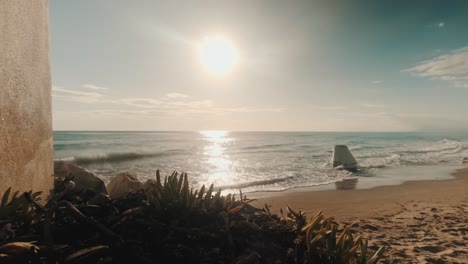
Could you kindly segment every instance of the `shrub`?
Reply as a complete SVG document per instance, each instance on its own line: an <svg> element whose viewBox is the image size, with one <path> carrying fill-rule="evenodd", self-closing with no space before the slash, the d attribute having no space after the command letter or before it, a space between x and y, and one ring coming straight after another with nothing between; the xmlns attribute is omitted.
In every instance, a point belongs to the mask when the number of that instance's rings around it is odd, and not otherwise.
<svg viewBox="0 0 468 264"><path fill-rule="evenodd" d="M187 173L173 173L162 181L158 170L155 181L148 182L144 190L130 193L123 198L111 200L102 195L87 192L75 193L69 188L72 176L56 183L55 193L43 207L37 203L38 194L28 193L10 198L10 189L5 193L0 204L0 229L4 231L7 226L11 236L0 237L0 263L209 263L340 263L373 264L382 258L383 247L372 255L367 251L367 240L360 237L354 237L348 227L341 230L333 218L327 218L320 212L308 221L304 213L287 207L287 215L272 215L267 206L261 209L250 206L251 201L240 193L240 200L230 194L223 196L219 190L215 194L213 184L206 190L204 185L198 190L190 189Z"/></svg>

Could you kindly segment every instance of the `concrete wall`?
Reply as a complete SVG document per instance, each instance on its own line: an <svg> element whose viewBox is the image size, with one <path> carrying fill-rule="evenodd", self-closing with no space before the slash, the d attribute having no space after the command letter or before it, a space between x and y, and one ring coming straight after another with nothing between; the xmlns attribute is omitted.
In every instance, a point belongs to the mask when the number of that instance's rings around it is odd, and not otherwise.
<svg viewBox="0 0 468 264"><path fill-rule="evenodd" d="M0 0L0 193L4 192L10 186L15 190L25 191L30 190L48 192L53 184L53 153L51 103L51 82L49 60L49 19L48 0Z"/></svg>

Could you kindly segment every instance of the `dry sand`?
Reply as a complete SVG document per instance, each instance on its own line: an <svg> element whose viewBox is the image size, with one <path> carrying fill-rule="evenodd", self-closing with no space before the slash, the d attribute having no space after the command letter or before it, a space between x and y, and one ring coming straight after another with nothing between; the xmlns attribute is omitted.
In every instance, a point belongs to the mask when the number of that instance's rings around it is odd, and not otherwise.
<svg viewBox="0 0 468 264"><path fill-rule="evenodd" d="M346 225L352 225L355 232L369 238L370 249L375 249L381 246L386 245L385 260L379 263L468 263L468 169L463 169L455 173L456 178L449 180L408 182L397 186L385 186L360 190L343 190L304 192L290 192L262 198L255 202L255 206L262 206L266 203L270 205L272 212L278 212L280 208L285 208L288 204L294 209L299 209L311 215L319 210L323 210L324 214L335 217L339 223Z"/></svg>

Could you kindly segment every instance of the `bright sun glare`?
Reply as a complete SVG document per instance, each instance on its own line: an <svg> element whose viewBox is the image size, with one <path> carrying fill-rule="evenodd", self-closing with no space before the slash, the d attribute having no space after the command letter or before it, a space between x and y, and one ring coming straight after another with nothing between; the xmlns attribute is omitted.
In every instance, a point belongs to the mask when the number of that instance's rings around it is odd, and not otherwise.
<svg viewBox="0 0 468 264"><path fill-rule="evenodd" d="M230 72L231 72L238 60L238 56L237 51L233 44L227 38L220 36L211 36L209 37L205 37L203 41L198 50L200 58L200 61L204 67L207 72L214 74L221 75L225 75Z"/></svg>

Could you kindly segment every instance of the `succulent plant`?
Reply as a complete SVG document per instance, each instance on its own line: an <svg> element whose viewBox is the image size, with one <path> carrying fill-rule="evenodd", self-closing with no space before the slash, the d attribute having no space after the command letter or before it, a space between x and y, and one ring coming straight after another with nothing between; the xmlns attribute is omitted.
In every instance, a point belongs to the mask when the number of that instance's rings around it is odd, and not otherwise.
<svg viewBox="0 0 468 264"><path fill-rule="evenodd" d="M302 230L305 234L304 238L307 245L307 253L309 259L320 259L321 263L348 263L371 264L376 264L380 258L381 260L384 250L383 246L372 255L368 257L367 250L367 239L362 238L360 237L354 238L352 234L349 226L340 231L338 229L338 225L332 217L325 218L321 211L318 212Z"/></svg>
<svg viewBox="0 0 468 264"><path fill-rule="evenodd" d="M73 176L57 182L55 192L44 205L38 204L39 193L28 192L18 196L17 192L12 195L10 188L3 195L0 204L0 228L11 235L0 237L0 263L138 263L249 263L253 262L270 263L334 263L375 264L383 257L383 247L373 254L369 254L366 239L352 236L349 226L341 230L332 217L326 217L320 212L308 221L304 213L287 207L287 213L280 216L271 213L268 205L261 209L253 207L241 190L238 200L234 194L222 195L220 190L216 191L213 185L195 190L190 188L187 174L175 172L162 180L158 170L155 180L148 182L143 190L132 192L121 198L112 200L108 198L95 201L96 194L87 192L73 192L67 187Z"/></svg>

